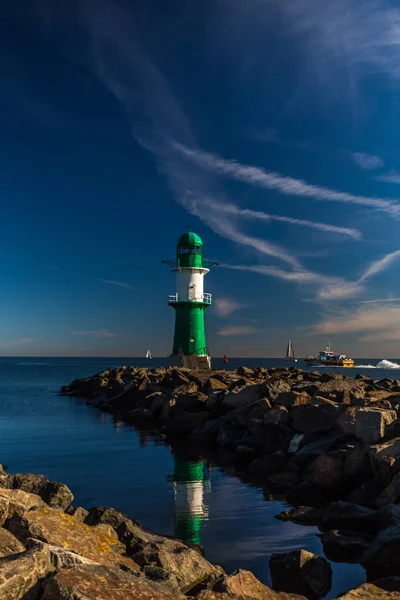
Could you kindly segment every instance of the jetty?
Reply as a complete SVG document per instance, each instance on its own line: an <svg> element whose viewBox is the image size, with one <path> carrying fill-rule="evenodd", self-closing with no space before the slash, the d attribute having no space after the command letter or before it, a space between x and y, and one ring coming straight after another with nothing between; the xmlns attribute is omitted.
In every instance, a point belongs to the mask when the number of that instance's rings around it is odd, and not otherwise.
<svg viewBox="0 0 400 600"><path fill-rule="evenodd" d="M367 583L343 598L400 598L400 381L389 379L376 380L362 375L352 378L339 374L311 372L293 367L286 369L249 369L200 371L174 367L151 369L121 366L74 382L62 388L61 395L85 398L87 403L124 421L153 432L163 433L168 440L181 446L223 457L224 464L230 464L245 481L251 481L264 488L270 496L286 500L293 507L276 516L281 520L288 520L305 525L318 525L326 558L338 562L359 563L365 568ZM230 598L286 599L303 597L312 600L322 597L329 590L331 573L329 561L304 551L272 555L270 563L273 591L263 585L259 593L238 591L221 583L208 584L196 595L182 587L183 592L200 600L224 600ZM306 575L312 564L318 566L318 575ZM220 573L217 578L220 583L227 577L243 577L239 575L226 576Z"/></svg>

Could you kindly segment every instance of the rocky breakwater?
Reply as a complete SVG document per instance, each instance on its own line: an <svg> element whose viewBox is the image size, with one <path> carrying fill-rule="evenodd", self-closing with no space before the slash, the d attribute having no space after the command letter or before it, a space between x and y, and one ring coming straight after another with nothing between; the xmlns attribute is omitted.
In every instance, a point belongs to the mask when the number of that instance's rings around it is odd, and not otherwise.
<svg viewBox="0 0 400 600"><path fill-rule="evenodd" d="M280 558L275 570L277 582L286 569L295 578L298 589L307 592L279 592L266 587L249 572L240 570L228 575L219 567L211 564L204 557L200 548L188 545L174 538L157 535L146 531L134 520L112 508L95 507L88 510L72 506L73 495L67 486L34 474L7 474L0 465L0 600L291 600L305 600L315 597L314 590L325 590L329 585L330 569L326 560L304 552L295 557Z"/></svg>
<svg viewBox="0 0 400 600"><path fill-rule="evenodd" d="M242 367L236 371L215 371L201 372L175 368L150 370L142 368L122 367L77 380L62 389L62 394L87 398L87 402L127 422L164 432L169 437L178 438L191 447L214 448L215 452L233 465L244 479L258 483L270 495L284 498L294 507L277 516L281 519L318 526L326 556L332 561L361 563L365 567L368 581L374 582L386 577L399 590L399 582L392 579L400 573L400 381L384 379L378 381L359 375L354 379L338 374L307 372L300 369L250 369ZM283 568L279 555L271 558L271 572L277 591L292 592L293 577L274 576L274 570ZM321 590L305 594L308 598L321 597ZM303 559L298 557L295 561L298 570Z"/></svg>

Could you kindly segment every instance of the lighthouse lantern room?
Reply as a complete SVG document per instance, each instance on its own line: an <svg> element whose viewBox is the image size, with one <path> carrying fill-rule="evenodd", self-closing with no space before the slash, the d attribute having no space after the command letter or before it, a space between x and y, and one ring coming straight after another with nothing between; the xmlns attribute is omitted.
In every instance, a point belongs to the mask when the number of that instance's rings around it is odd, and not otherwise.
<svg viewBox="0 0 400 600"><path fill-rule="evenodd" d="M206 308L211 305L211 294L204 293L204 277L209 271L210 266L217 264L204 259L203 254L203 243L200 237L190 230L179 238L177 246L176 260L163 261L171 266L171 271L176 275L176 294L169 296L169 303L175 310L175 325L173 346L171 358L171 364L178 365L194 369L211 369L211 362L205 336L204 315Z"/></svg>

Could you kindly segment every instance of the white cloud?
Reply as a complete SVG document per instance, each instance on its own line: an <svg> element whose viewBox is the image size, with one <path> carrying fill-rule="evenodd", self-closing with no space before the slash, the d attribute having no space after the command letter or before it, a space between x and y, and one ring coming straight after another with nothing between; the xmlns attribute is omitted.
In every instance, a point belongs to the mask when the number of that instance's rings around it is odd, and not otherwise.
<svg viewBox="0 0 400 600"><path fill-rule="evenodd" d="M359 152L351 152L350 156L355 163L361 168L367 170L372 170L380 168L384 165L384 161L378 156Z"/></svg>
<svg viewBox="0 0 400 600"><path fill-rule="evenodd" d="M234 312L246 306L235 301L227 298L218 298L214 303L214 307L216 312L218 316L222 317L226 317L230 315Z"/></svg>
<svg viewBox="0 0 400 600"><path fill-rule="evenodd" d="M125 282L121 282L112 280L104 279L99 279L98 281L115 286L128 289L133 289L133 286Z"/></svg>
<svg viewBox="0 0 400 600"><path fill-rule="evenodd" d="M317 299L326 300L352 297L361 293L364 288L357 282L349 282L339 277L332 277L310 271L303 270L287 271L274 266L256 265L235 265L221 264L220 266L230 269L244 271L249 271L295 283L301 285L310 285L317 288Z"/></svg>
<svg viewBox="0 0 400 600"><path fill-rule="evenodd" d="M388 303L399 302L400 298L386 298L384 299L376 299L360 301L355 302L352 304L375 304Z"/></svg>
<svg viewBox="0 0 400 600"><path fill-rule="evenodd" d="M374 179L377 181L394 184L400 184L400 173L397 172L393 170L387 172L377 176Z"/></svg>
<svg viewBox="0 0 400 600"><path fill-rule="evenodd" d="M360 278L359 281L363 281L384 271L392 265L400 256L400 250L398 250L388 254L382 258L376 261L372 262Z"/></svg>
<svg viewBox="0 0 400 600"><path fill-rule="evenodd" d="M253 327L241 326L230 326L221 329L217 331L217 335L224 336L236 336L249 335L256 332L258 330L257 329Z"/></svg>
<svg viewBox="0 0 400 600"><path fill-rule="evenodd" d="M241 164L234 160L226 160L214 154L188 147L180 143L174 142L173 146L195 164L208 170L254 186L276 191L282 194L325 201L348 203L376 209L394 216L400 216L400 204L396 201L389 199L360 196L315 185L309 184L302 180L284 176L278 173L267 171L259 167L245 164Z"/></svg>
<svg viewBox="0 0 400 600"><path fill-rule="evenodd" d="M203 199L202 202L203 206L211 208L220 212L255 220L261 220L267 222L275 221L312 228L321 231L349 236L355 239L359 239L363 236L360 231L356 229L336 226L319 222L278 215L247 209L242 209L232 203L216 203L209 199Z"/></svg>
<svg viewBox="0 0 400 600"><path fill-rule="evenodd" d="M86 336L90 336L104 338L109 338L117 336L118 334L110 331L107 329L100 329L98 330L90 330L76 331L72 332L73 335Z"/></svg>
<svg viewBox="0 0 400 600"><path fill-rule="evenodd" d="M361 306L352 313L344 312L334 316L325 315L320 322L315 325L313 331L317 334L332 335L360 333L369 335L375 333L379 335L389 335L394 330L398 330L400 321L400 306L369 307Z"/></svg>

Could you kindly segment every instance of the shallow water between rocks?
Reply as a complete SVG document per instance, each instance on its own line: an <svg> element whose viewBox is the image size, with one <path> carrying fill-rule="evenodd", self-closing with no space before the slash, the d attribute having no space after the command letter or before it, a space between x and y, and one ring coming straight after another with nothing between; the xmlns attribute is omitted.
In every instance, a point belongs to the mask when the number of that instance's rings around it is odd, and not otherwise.
<svg viewBox="0 0 400 600"><path fill-rule="evenodd" d="M186 464L180 455L179 462L161 439L136 430L132 427L115 421L113 417L86 406L83 400L57 396L61 386L77 379L120 364L157 367L163 364L163 360L100 358L0 358L0 463L8 465L10 472L34 472L67 484L75 495L74 505L88 507L96 505L112 506L138 520L144 528L163 534L189 536L204 547L206 557L229 572L238 568L251 570L264 584L271 585L268 563L271 554L302 548L323 556L317 528L278 521L273 517L287 507L281 502L265 500L262 490L246 484L213 464ZM341 592L357 586L365 580L364 570L358 565L331 563L333 570L333 586L326 599L333 598ZM289 365L280 359L231 359L228 366L231 370L243 364L249 367L280 367ZM377 379L384 377L397 378L397 369L361 368L343 370L346 375L353 376L360 372ZM181 497L195 493L192 513L188 514ZM184 472L192 472L192 490L185 490ZM355 364L376 366L381 359L359 359ZM300 360L295 366L303 368ZM400 359L390 359L395 364Z"/></svg>

